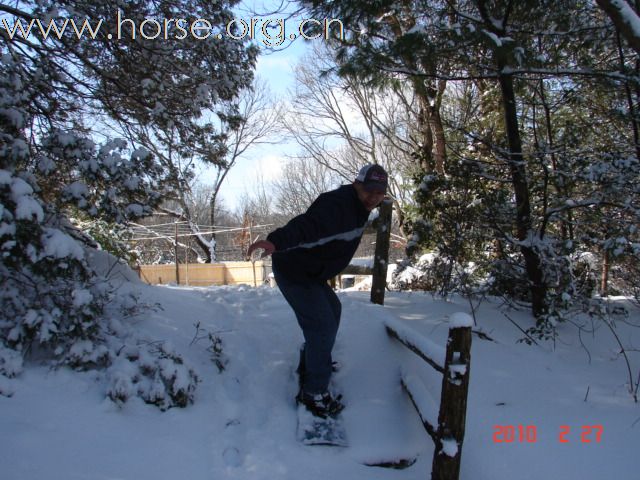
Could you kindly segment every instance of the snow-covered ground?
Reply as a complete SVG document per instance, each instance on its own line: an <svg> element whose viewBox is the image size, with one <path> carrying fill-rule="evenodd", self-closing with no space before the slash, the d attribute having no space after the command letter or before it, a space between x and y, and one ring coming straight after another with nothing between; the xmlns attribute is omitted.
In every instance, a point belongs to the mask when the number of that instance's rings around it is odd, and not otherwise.
<svg viewBox="0 0 640 480"><path fill-rule="evenodd" d="M399 381L401 368L419 378L438 397L441 378L414 355L386 335L383 322L394 317L426 335L431 340L444 346L450 317L457 312L469 312L468 302L460 298L446 302L422 293L388 293L385 307L369 304L367 292L341 292L343 318L334 356L342 366L335 379L347 402L344 416L350 444L349 448L305 447L295 441L295 366L302 337L292 313L277 289L241 287L184 288L126 283L121 289L141 291L143 301L163 306L133 319L136 329L151 340L170 343L197 372L201 380L192 406L163 412L134 398L120 408L104 397L107 387L102 373L75 372L32 366L10 385L14 396L0 398L0 472L4 480L140 480L305 479L429 479L433 447ZM628 371L610 330L596 322L595 333L580 332L573 324L563 325L556 345L529 346L515 342L523 335L500 312L497 303L484 302L476 315L478 326L492 341L474 335L466 435L462 453L461 479L471 480L636 478L640 468L634 456L640 440L640 407L627 391ZM634 380L640 367L640 327L640 312L627 303L631 316L616 319L618 336L630 350ZM212 360L207 338L194 341L199 323L198 338L212 332L222 340L222 361L228 362L221 374ZM418 456L415 465L399 471L364 464ZM510 312L509 316L525 328L531 325L531 317L525 312ZM530 436L519 439L519 426ZM509 426L513 426L515 438L509 441Z"/></svg>

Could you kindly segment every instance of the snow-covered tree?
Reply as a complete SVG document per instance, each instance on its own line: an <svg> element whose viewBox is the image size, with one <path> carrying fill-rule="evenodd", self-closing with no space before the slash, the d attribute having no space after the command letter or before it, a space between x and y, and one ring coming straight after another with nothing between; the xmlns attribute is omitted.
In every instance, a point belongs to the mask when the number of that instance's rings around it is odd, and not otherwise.
<svg viewBox="0 0 640 480"><path fill-rule="evenodd" d="M229 36L203 41L201 29L181 30L177 26L200 25L205 18L211 27L222 33L232 18L231 2L176 0L130 2L95 0L36 0L0 4L0 263L0 373L11 376L19 373L21 360L30 353L78 368L109 365L117 355L108 347L115 331L107 318L114 300L109 284L96 274L86 254L92 243L68 221L73 216L120 224L149 214L167 192L169 175L151 151L132 141L104 136L109 120L132 126L143 124L159 131L175 130L174 149L187 151L204 142L224 148L221 136L200 121L204 111L216 111L220 105L233 101L239 90L250 85L255 50ZM168 29L155 36L155 27Z"/></svg>
<svg viewBox="0 0 640 480"><path fill-rule="evenodd" d="M409 2L390 0L381 2L299 2L314 15L340 19L346 27L343 38L333 38L343 73L361 75L363 81L391 76L404 79L417 90L416 78L433 87L433 81L446 81L441 106L446 143L445 180L433 179L433 152L415 151L427 168L416 179L419 202L413 220L415 245L468 253L479 239L497 268L514 276L502 285L517 286L540 323L544 323L577 298L573 256L583 248L630 253L638 238L628 230L638 214L637 167L634 159L638 159L637 84L637 54L624 43L604 12L594 3L569 0L527 2L474 0ZM589 233L582 226L598 223L608 225L607 232ZM429 96L432 107L438 105L439 97ZM458 239L464 247L452 249ZM473 175L474 179L452 178ZM620 241L626 248L614 248Z"/></svg>
<svg viewBox="0 0 640 480"><path fill-rule="evenodd" d="M217 235L208 233L215 225L222 224L216 214L221 201L219 193L228 174L246 154L249 149L276 141L279 131L278 123L281 116L277 102L272 96L264 80L255 79L250 87L242 89L237 97L224 105L224 111L219 111L217 115L207 114L204 121L207 128L218 133L213 143L208 135L195 140L191 147L179 149L172 147L180 138L175 127L161 130L145 125L123 126L128 136L147 146L154 154L165 171L170 172L167 182L171 184L171 190L158 210L177 221L187 222L193 237L193 243L198 257L207 263L216 262ZM209 189L198 191L198 171L203 168L216 172ZM208 192L207 208L208 214L205 218L199 218L199 207L196 195ZM208 225L204 232L199 225Z"/></svg>

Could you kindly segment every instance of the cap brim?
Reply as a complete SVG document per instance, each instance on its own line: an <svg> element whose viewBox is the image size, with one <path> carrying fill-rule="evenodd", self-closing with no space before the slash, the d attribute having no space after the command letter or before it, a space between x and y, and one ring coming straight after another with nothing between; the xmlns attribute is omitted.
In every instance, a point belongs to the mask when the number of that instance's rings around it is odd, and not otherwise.
<svg viewBox="0 0 640 480"><path fill-rule="evenodd" d="M374 182L369 182L363 184L364 189L369 192L373 192L386 193L387 187L385 184L382 184Z"/></svg>

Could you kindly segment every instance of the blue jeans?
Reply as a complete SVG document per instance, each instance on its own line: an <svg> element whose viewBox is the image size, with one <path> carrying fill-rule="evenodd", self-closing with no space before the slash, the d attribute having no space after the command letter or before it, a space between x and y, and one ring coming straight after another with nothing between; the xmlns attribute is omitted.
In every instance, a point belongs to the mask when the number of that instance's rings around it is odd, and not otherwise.
<svg viewBox="0 0 640 480"><path fill-rule="evenodd" d="M304 377L303 390L307 393L312 394L321 393L327 391L332 371L332 358L331 354L339 327L342 307L337 295L325 281L309 282L295 282L284 276L274 269L273 273L278 287L293 310L301 327L305 341L304 358Z"/></svg>

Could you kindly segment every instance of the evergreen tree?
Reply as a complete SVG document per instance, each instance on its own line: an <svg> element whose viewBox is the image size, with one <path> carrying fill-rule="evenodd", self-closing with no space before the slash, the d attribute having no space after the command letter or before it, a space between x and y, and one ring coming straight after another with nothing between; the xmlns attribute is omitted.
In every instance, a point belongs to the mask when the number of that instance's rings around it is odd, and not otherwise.
<svg viewBox="0 0 640 480"><path fill-rule="evenodd" d="M164 21L183 16L182 26L203 18L221 33L232 18L231 2L176 0L130 2L95 0L36 0L0 4L0 270L0 373L9 376L19 374L21 361L29 353L41 355L59 364L82 368L112 365L120 356L111 339L119 330L110 321L111 303L126 304L127 299L114 300L109 283L97 274L90 262L90 243L67 219L81 211L84 218L119 223L148 215L166 192L170 173L164 170L150 150L118 138L102 136L107 120L133 126L143 124L157 131L176 131L170 147L188 153L204 143L223 150L223 137L200 119L205 111L214 111L237 95L239 90L249 85L256 51L231 38L204 41L175 29L165 37L155 29L179 24ZM171 400L148 400L166 406L189 401L196 377L188 371L185 390L172 389L172 376L159 378L158 368L142 368L142 376L153 375L166 386ZM171 352L161 351L159 357L180 363ZM132 354L124 360L133 362L137 356Z"/></svg>
<svg viewBox="0 0 640 480"><path fill-rule="evenodd" d="M518 285L517 294L529 301L540 326L557 316L576 292L574 253L584 247L618 244L610 237L625 231L626 252L632 251L630 224L637 221L637 179L638 135L636 107L638 97L637 54L629 49L602 10L595 4L576 1L508 1L469 0L461 1L302 2L312 14L341 19L349 29L341 40L336 37L337 57L342 63L341 71L359 74L366 80L388 76L405 80L417 90L416 78L431 86L435 80L447 82L439 112L444 121L447 152L444 179L434 178L433 153L415 152L424 169L416 178L417 203L414 242L417 246L435 246L444 253L479 251L471 246L483 243L483 250L492 252L493 269L514 276L507 284ZM583 226L607 218L607 232L584 231ZM471 216L473 228L460 229ZM450 248L463 242L466 248ZM467 213L459 205L470 205ZM478 179L464 179L471 174Z"/></svg>

